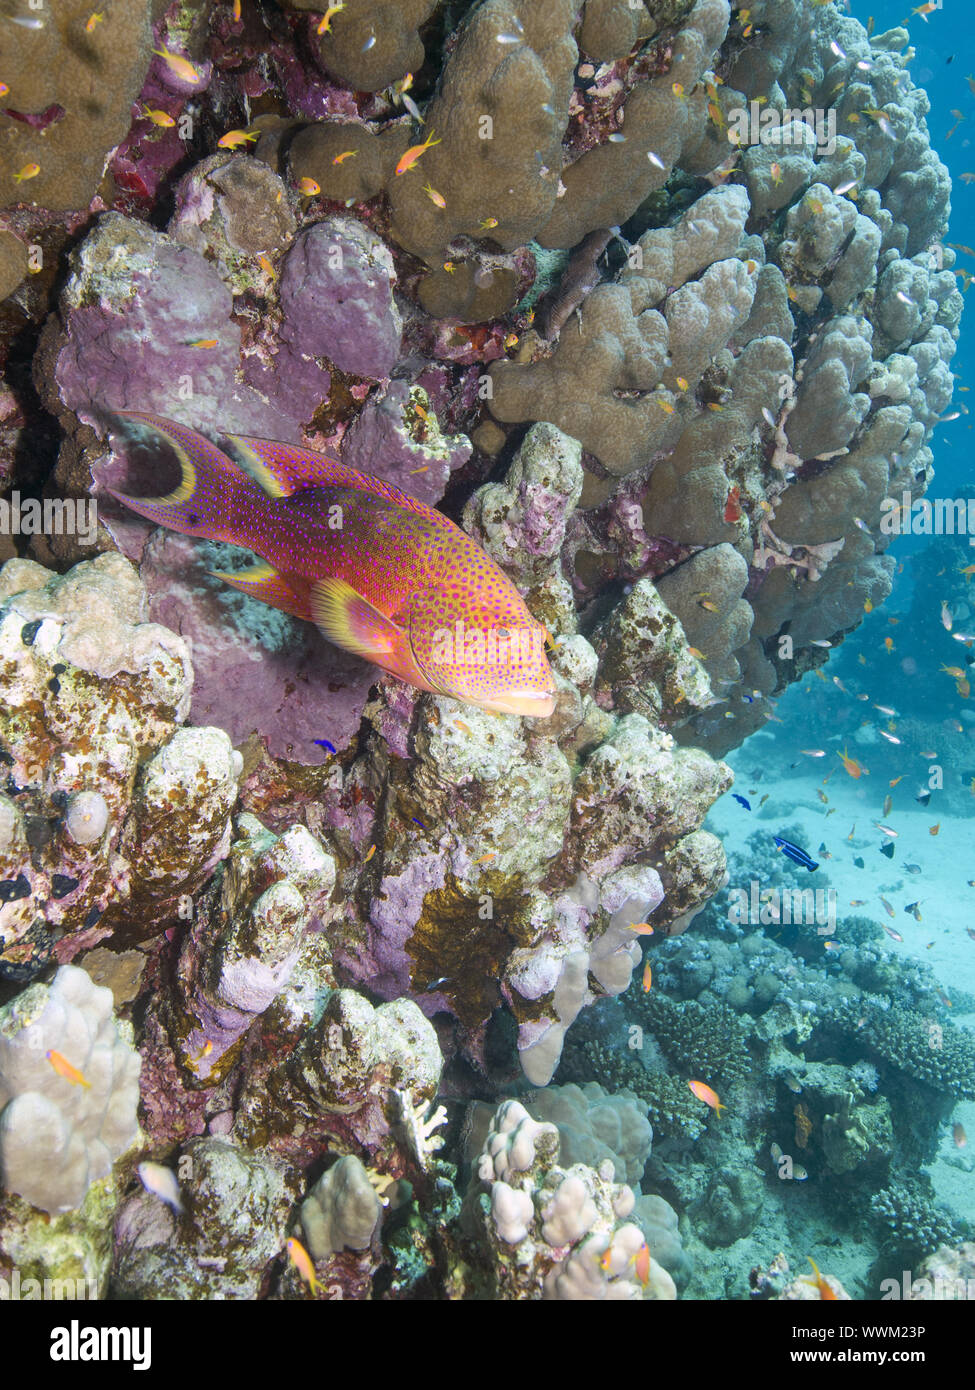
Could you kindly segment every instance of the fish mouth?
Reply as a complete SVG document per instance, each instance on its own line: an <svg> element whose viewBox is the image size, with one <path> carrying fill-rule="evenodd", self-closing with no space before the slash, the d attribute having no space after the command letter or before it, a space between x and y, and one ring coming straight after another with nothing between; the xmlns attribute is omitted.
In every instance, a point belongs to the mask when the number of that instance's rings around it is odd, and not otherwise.
<svg viewBox="0 0 975 1390"><path fill-rule="evenodd" d="M555 692L513 691L480 703L482 707L492 712L539 718L547 718L554 712L556 701Z"/></svg>

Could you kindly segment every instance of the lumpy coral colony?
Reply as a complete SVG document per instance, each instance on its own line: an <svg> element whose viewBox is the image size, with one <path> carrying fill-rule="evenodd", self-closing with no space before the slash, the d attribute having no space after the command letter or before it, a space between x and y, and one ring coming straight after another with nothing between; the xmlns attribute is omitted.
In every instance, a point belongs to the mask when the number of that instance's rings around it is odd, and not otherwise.
<svg viewBox="0 0 975 1390"><path fill-rule="evenodd" d="M701 821L732 775L720 757L764 723L778 694L890 590L881 499L922 494L931 473L930 433L949 402L961 300L945 248L950 178L930 144L905 28L868 36L858 21L814 0L645 0L362 0L319 10L308 0L92 7L65 0L26 26L4 12L0 166L0 481L5 509L0 592L0 1267L38 1278L75 1276L119 1297L622 1299L748 1296L746 1267L720 1253L765 1223L750 1292L759 1297L822 1297L774 1254L845 1216L877 1266L963 1239L917 1174L972 1063L970 1040L940 1015L925 973L893 979L868 921L828 963L756 934L734 943L711 909L677 941L725 881L725 852ZM550 636L557 707L540 721L499 716L412 688L325 643L314 629L210 577L253 562L242 551L155 529L112 501L110 490L157 497L176 483L165 454L109 447L106 412L124 410L319 450L445 511L499 564ZM719 1120L686 1086L704 1073L737 1108ZM769 1144L830 1185L777 1183ZM650 920L654 933L654 992L629 990ZM94 499L98 531L69 525ZM922 1045L936 1023L944 1050Z"/></svg>

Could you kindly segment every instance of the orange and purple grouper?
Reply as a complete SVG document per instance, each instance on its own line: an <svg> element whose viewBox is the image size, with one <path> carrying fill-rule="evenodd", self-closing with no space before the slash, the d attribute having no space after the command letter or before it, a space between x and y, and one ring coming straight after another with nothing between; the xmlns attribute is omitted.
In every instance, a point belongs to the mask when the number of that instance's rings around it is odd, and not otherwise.
<svg viewBox="0 0 975 1390"><path fill-rule="evenodd" d="M145 518L183 534L233 543L254 550L265 562L239 572L213 572L230 585L296 617L316 623L331 642L378 665L421 690L448 695L493 712L546 718L555 708L555 682L544 651L545 628L532 617L514 585L480 546L445 516L377 478L360 473L311 450L266 440L225 434L226 452L187 426L150 414L116 411L122 432L162 440L174 453L182 474L178 487L164 498L137 498L110 490L111 495Z"/></svg>

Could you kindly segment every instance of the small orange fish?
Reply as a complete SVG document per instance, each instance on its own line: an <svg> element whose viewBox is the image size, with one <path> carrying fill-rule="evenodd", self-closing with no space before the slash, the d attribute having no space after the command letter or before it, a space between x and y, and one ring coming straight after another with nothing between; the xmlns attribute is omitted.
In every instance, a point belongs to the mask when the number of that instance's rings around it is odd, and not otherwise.
<svg viewBox="0 0 975 1390"><path fill-rule="evenodd" d="M196 1066L212 1052L213 1048L213 1044L211 1040L206 1040L198 1053L189 1059L190 1065Z"/></svg>
<svg viewBox="0 0 975 1390"><path fill-rule="evenodd" d="M424 191L434 205L441 209L446 209L446 201L442 194L432 188L429 182L423 185L422 191Z"/></svg>
<svg viewBox="0 0 975 1390"><path fill-rule="evenodd" d="M372 844L369 849L363 861L364 863L368 863L376 852L376 848L375 844Z"/></svg>
<svg viewBox="0 0 975 1390"><path fill-rule="evenodd" d="M604 1272L608 1272L611 1266L613 1255L612 1248L610 1245L600 1257L598 1262L600 1269Z"/></svg>
<svg viewBox="0 0 975 1390"><path fill-rule="evenodd" d="M889 786L893 788L897 786L902 779L903 781L904 773L889 782Z"/></svg>
<svg viewBox="0 0 975 1390"><path fill-rule="evenodd" d="M813 1269L815 1277L814 1279L808 1279L804 1280L818 1289L821 1301L838 1301L838 1296L826 1280L821 1274L815 1263L811 1257L807 1257Z"/></svg>
<svg viewBox="0 0 975 1390"><path fill-rule="evenodd" d="M486 863L496 857L496 852L489 852L473 862L476 864Z"/></svg>
<svg viewBox="0 0 975 1390"><path fill-rule="evenodd" d="M297 1238L291 1236L286 1243L286 1248L290 1259L302 1280L307 1284L312 1294L316 1294L323 1287L316 1276L313 1263L307 1251Z"/></svg>
<svg viewBox="0 0 975 1390"><path fill-rule="evenodd" d="M91 1089L91 1084L85 1077L82 1072L70 1063L60 1052L53 1050L48 1050L45 1055L47 1060L60 1077L75 1085L79 1085L87 1089Z"/></svg>
<svg viewBox="0 0 975 1390"><path fill-rule="evenodd" d="M649 935L654 934L654 928L648 923L642 922L629 925L630 929L639 935Z"/></svg>
<svg viewBox="0 0 975 1390"><path fill-rule="evenodd" d="M257 257L258 263L261 267L263 271L273 279L277 278L275 269L268 256L264 253L260 253Z"/></svg>
<svg viewBox="0 0 975 1390"><path fill-rule="evenodd" d="M664 412L670 415L675 414L675 406L670 402L662 398L658 398L657 403Z"/></svg>
<svg viewBox="0 0 975 1390"><path fill-rule="evenodd" d="M421 144L412 146L402 155L395 168L395 175L401 175L411 168L426 150L434 145L442 142L441 138L435 138L432 129L426 140Z"/></svg>
<svg viewBox="0 0 975 1390"><path fill-rule="evenodd" d="M712 600L708 598L703 598L698 601L701 608L709 612L714 613L720 612L719 611L718 605Z"/></svg>
<svg viewBox="0 0 975 1390"><path fill-rule="evenodd" d="M642 1287L647 1288L650 1278L650 1262L651 1258L648 1243L644 1242L632 1258L635 1274Z"/></svg>
<svg viewBox="0 0 975 1390"><path fill-rule="evenodd" d="M845 748L843 752L837 754L841 759L847 773L854 779L859 779L862 775L864 770L856 759L848 756L848 750Z"/></svg>
<svg viewBox="0 0 975 1390"><path fill-rule="evenodd" d="M200 73L184 56L172 53L167 50L159 50L153 49L152 52L163 59L172 72L185 81L194 84L200 81Z"/></svg>
<svg viewBox="0 0 975 1390"><path fill-rule="evenodd" d="M774 184L777 186L782 182L783 177L781 167L778 162L773 162L770 167L770 175Z"/></svg>
<svg viewBox="0 0 975 1390"><path fill-rule="evenodd" d="M874 604L869 598L864 601L864 611L868 614L873 611Z"/></svg>
<svg viewBox="0 0 975 1390"><path fill-rule="evenodd" d="M940 670L956 680L962 680L965 676L965 671L960 666L947 666L942 663Z"/></svg>
<svg viewBox="0 0 975 1390"><path fill-rule="evenodd" d="M938 823L928 829L931 836L937 836L940 830L940 823Z"/></svg>
<svg viewBox="0 0 975 1390"><path fill-rule="evenodd" d="M210 339L199 338L199 339L190 340L186 345L193 348L204 349L213 349L219 345L219 340L214 338Z"/></svg>
<svg viewBox="0 0 975 1390"><path fill-rule="evenodd" d="M892 918L896 915L895 910L888 900L882 896L880 896L879 900L884 907L888 915Z"/></svg>
<svg viewBox="0 0 975 1390"><path fill-rule="evenodd" d="M643 992L649 992L652 985L652 971L650 962L648 960L644 968L642 983Z"/></svg>
<svg viewBox="0 0 975 1390"><path fill-rule="evenodd" d="M0 82L0 98L1 98L7 95L10 89L7 83Z"/></svg>
<svg viewBox="0 0 975 1390"><path fill-rule="evenodd" d="M686 100L684 84L675 81L672 85L672 90L675 96L677 96L679 100Z"/></svg>
<svg viewBox="0 0 975 1390"><path fill-rule="evenodd" d="M342 165L348 158L357 156L359 150L353 149L344 151L334 157L331 161L333 165Z"/></svg>
<svg viewBox="0 0 975 1390"><path fill-rule="evenodd" d="M93 33L98 24L103 21L105 16L103 12L93 12L89 17L85 25L85 31L89 34Z"/></svg>
<svg viewBox="0 0 975 1390"><path fill-rule="evenodd" d="M18 172L13 175L13 178L16 183L34 178L41 172L40 165L35 162L30 162L22 167Z"/></svg>
<svg viewBox="0 0 975 1390"><path fill-rule="evenodd" d="M682 392L687 392L689 389L689 382L684 377L677 377L676 380L677 385Z"/></svg>
<svg viewBox="0 0 975 1390"><path fill-rule="evenodd" d="M956 682L956 690L961 698L968 699L970 695L971 691L970 683L967 678L962 678Z"/></svg>
<svg viewBox="0 0 975 1390"><path fill-rule="evenodd" d="M463 732L469 735L471 732L470 726L466 722L459 718L455 718L453 721L454 725L460 729Z"/></svg>
<svg viewBox="0 0 975 1390"><path fill-rule="evenodd" d="M242 145L259 138L259 131L252 132L240 129L236 129L225 133L217 142L219 148L234 149Z"/></svg>
<svg viewBox="0 0 975 1390"><path fill-rule="evenodd" d="M889 636L884 638L883 644L888 653L891 653L894 649L893 639Z"/></svg>
<svg viewBox="0 0 975 1390"><path fill-rule="evenodd" d="M312 178L305 176L299 182L299 189L303 196L308 197L313 197L321 193L320 185Z"/></svg>
<svg viewBox="0 0 975 1390"><path fill-rule="evenodd" d="M722 1110L728 1107L720 1101L715 1091L708 1085L702 1081L696 1080L689 1080L687 1084L696 1098L697 1098L716 1111L719 1117Z"/></svg>
<svg viewBox="0 0 975 1390"><path fill-rule="evenodd" d="M176 122L174 118L168 113L160 109L152 109L144 106L142 113L144 117L148 119L156 126L162 128L170 128L175 126Z"/></svg>
<svg viewBox="0 0 975 1390"><path fill-rule="evenodd" d="M499 225L497 217L486 217L480 221L479 226L481 229L488 230L495 228Z"/></svg>
<svg viewBox="0 0 975 1390"><path fill-rule="evenodd" d="M236 24L240 22L241 18L241 0L233 0L232 9L232 22Z"/></svg>
<svg viewBox="0 0 975 1390"><path fill-rule="evenodd" d="M953 1127L953 1140L957 1148L964 1148L967 1144L967 1136L964 1127L961 1122L956 1122Z"/></svg>
<svg viewBox="0 0 975 1390"><path fill-rule="evenodd" d="M331 31L331 21L334 15L342 11L346 8L344 0L338 0L338 2L329 6L320 22L317 26L316 31L317 35L321 36Z"/></svg>

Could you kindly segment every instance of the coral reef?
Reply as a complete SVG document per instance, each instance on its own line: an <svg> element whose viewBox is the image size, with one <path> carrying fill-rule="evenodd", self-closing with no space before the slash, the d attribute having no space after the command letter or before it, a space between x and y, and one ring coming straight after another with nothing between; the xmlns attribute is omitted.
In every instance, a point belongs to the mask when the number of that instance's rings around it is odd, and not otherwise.
<svg viewBox="0 0 975 1390"><path fill-rule="evenodd" d="M490 1261L492 1286L487 1296L500 1300L519 1299L591 1300L674 1299L677 1291L668 1273L649 1255L646 1279L638 1279L633 1267L637 1254L646 1247L641 1227L622 1221L634 1210L634 1192L582 1163L564 1169L557 1164L559 1137L555 1125L534 1122L518 1101L506 1101L499 1109L485 1141L474 1182L467 1195L464 1209L467 1227Z"/></svg>
<svg viewBox="0 0 975 1390"><path fill-rule="evenodd" d="M3 831L3 879L20 885L0 906L0 974L15 980L30 980L47 962L68 962L79 952L111 934L120 945L155 935L161 922L175 920L179 903L203 883L229 846L230 818L243 761L222 729L180 729L188 709L193 676L186 644L170 630L146 621L144 592L134 569L119 554L107 553L58 577L31 561L12 559L0 570L0 637L4 690L0 732L7 777Z"/></svg>

